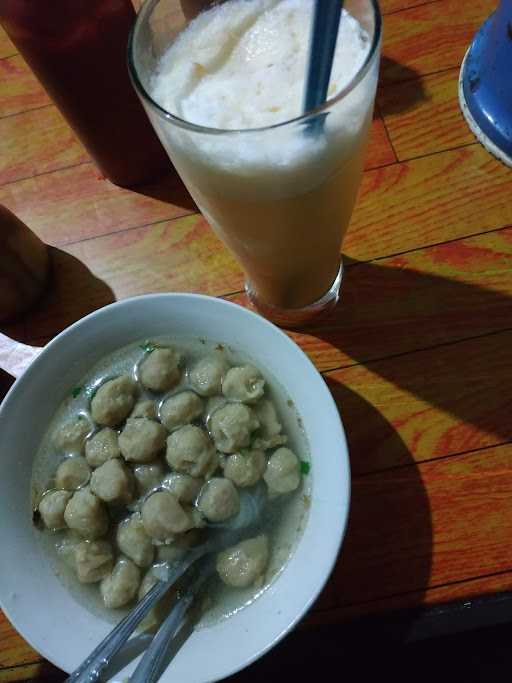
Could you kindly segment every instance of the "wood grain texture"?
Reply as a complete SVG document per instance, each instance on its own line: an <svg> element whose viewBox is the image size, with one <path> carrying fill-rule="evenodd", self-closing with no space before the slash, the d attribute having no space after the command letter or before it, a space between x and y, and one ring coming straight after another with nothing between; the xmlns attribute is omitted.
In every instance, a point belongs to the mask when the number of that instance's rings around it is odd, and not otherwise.
<svg viewBox="0 0 512 683"><path fill-rule="evenodd" d="M31 343L42 344L65 327L84 315L115 300L150 292L187 291L216 295L240 289L243 281L241 271L227 251L219 246L218 240L202 218L196 215L173 221L161 223L70 245L63 249L53 250L51 255L55 265L53 282L46 296L27 319L27 335Z"/></svg>
<svg viewBox="0 0 512 683"><path fill-rule="evenodd" d="M380 115L376 110L369 133L368 146L365 158L364 169L370 169L393 163L397 160L395 153L389 139L384 123Z"/></svg>
<svg viewBox="0 0 512 683"><path fill-rule="evenodd" d="M459 68L391 85L381 90L378 95L379 106L390 138L399 160L405 160L414 157L438 152L475 142L474 138L461 113L458 97L458 88Z"/></svg>
<svg viewBox="0 0 512 683"><path fill-rule="evenodd" d="M384 15L396 12L414 7L419 6L433 2L439 2L442 0L379 0L379 4L382 14Z"/></svg>
<svg viewBox="0 0 512 683"><path fill-rule="evenodd" d="M512 224L512 204L504 199L512 193L512 176L507 167L495 159L478 144L366 172L363 178L358 200L342 250L350 257L360 260L369 260L471 235Z"/></svg>
<svg viewBox="0 0 512 683"><path fill-rule="evenodd" d="M393 596L383 599L372 600L366 603L349 605L321 610L314 608L302 626L306 628L322 624L337 624L343 621L367 615L386 617L390 612L400 612L420 607L431 607L462 600L467 602L481 597L512 590L512 572L504 572L502 573L456 582L442 586Z"/></svg>
<svg viewBox="0 0 512 683"><path fill-rule="evenodd" d="M19 54L8 58L0 59L0 117L15 114L49 104L50 100L46 93Z"/></svg>
<svg viewBox="0 0 512 683"><path fill-rule="evenodd" d="M384 83L388 83L407 80L422 75L460 66L463 57L475 33L481 24L496 8L496 0L472 0L461 5L460 0L443 0L414 7L385 17L383 33L383 55L381 73L381 78Z"/></svg>
<svg viewBox="0 0 512 683"><path fill-rule="evenodd" d="M369 171L364 174L358 201L344 245L344 252L352 258L367 260L477 233L512 224L512 205L502 199L512 191L512 179L505 166L476 144L471 146ZM0 201L13 211L48 243L61 244L188 214L195 210L194 204L180 182L174 176L135 192L118 188L101 179L92 165L88 164L32 178L0 187Z"/></svg>
<svg viewBox="0 0 512 683"><path fill-rule="evenodd" d="M72 165L82 163L88 160L88 156L55 107L47 106L42 108L21 113L0 119L0 185Z"/></svg>
<svg viewBox="0 0 512 683"><path fill-rule="evenodd" d="M410 591L420 594L429 587L436 588L453 582L512 570L512 552L504 551L512 532L512 445L487 450L484 459L479 452L422 465L418 468L408 467L364 477L356 477L353 481L351 514L346 539L330 582L335 585L340 606L366 603L365 611L372 610L370 602Z"/></svg>
<svg viewBox="0 0 512 683"><path fill-rule="evenodd" d="M496 0L380 0L385 17L382 80L369 143L359 201L344 246L347 267L340 306L326 319L292 336L322 371L336 400L347 431L353 477L353 497L348 533L333 575L308 618L306 626L454 600L512 588L512 420L512 204L512 175L476 143L459 113L456 84L461 60L481 22L495 9ZM0 200L53 246L54 280L38 307L23 319L0 326L1 331L32 343L43 343L76 319L114 300L152 291L194 291L229 297L245 305L241 270L201 217L180 181L174 176L136 191L123 190L102 179L26 67L0 28ZM66 676L40 658L0 614L0 683L31 680L61 683ZM10 379L0 372L0 398L10 386Z"/></svg>
<svg viewBox="0 0 512 683"><path fill-rule="evenodd" d="M2 59L13 55L17 53L17 50L8 37L4 29L0 25L0 59Z"/></svg>
<svg viewBox="0 0 512 683"><path fill-rule="evenodd" d="M306 330L290 334L321 371L357 364L512 328L512 228L440 245L369 263L347 262L340 303L331 314ZM243 305L248 304L244 294L229 297Z"/></svg>
<svg viewBox="0 0 512 683"><path fill-rule="evenodd" d="M26 642L14 629L0 609L0 671L5 667L7 667L34 662L41 658L37 652L30 647Z"/></svg>
<svg viewBox="0 0 512 683"><path fill-rule="evenodd" d="M508 331L454 344L436 348L334 371L327 374L326 379L337 403L346 428L351 454L353 473L373 472L484 448L512 440L512 423L508 418L512 403L512 332Z"/></svg>
<svg viewBox="0 0 512 683"><path fill-rule="evenodd" d="M86 239L99 235L123 230L185 215L195 211L195 206L177 176L171 175L155 183L140 188L136 191L121 189L101 177L92 162L82 165L35 177L0 187L0 201L18 216L47 243L58 244Z"/></svg>

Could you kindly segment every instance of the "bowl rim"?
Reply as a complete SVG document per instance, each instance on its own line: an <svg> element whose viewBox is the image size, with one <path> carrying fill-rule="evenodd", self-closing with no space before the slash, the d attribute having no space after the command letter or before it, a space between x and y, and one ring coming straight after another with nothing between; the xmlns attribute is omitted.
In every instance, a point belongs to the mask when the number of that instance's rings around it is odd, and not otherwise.
<svg viewBox="0 0 512 683"><path fill-rule="evenodd" d="M102 307L81 318L63 330L45 346L39 355L11 387L0 405L0 424L11 401L25 388L25 384L44 362L49 355L54 353L71 333L89 325L92 320L104 316L113 308L120 309L141 306L144 302L155 301L174 301L184 299L189 302L196 300L229 309L236 309L236 315L257 320L257 324L272 328L272 333L280 337L323 383L317 387L330 401L331 413L328 418L336 425L338 446L337 454L342 456L340 467L339 483L342 487L338 495L343 502L342 514L333 527L329 558L324 564L323 578L316 585L307 598L296 611L295 616L273 637L268 640L264 647L260 648L234 668L225 671L222 676L229 676L245 668L268 651L290 632L305 615L315 601L330 577L346 533L350 506L350 467L346 437L341 417L332 396L319 371L300 347L283 331L258 314L236 303L217 297L200 294L174 292L145 294L120 300ZM18 620L15 607L11 609L0 584L0 606L12 625L29 644L46 659L62 670L63 664L54 653L48 651L46 645L31 632L28 636L16 626ZM301 544L300 540L286 566L289 565ZM217 677L203 680L219 680ZM266 593L277 580L272 582ZM0 529L0 537L4 533Z"/></svg>

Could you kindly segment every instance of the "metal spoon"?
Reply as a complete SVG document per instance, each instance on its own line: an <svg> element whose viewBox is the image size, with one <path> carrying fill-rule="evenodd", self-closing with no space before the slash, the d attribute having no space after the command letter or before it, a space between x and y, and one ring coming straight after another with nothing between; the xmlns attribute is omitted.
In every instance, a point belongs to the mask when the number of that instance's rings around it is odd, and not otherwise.
<svg viewBox="0 0 512 683"><path fill-rule="evenodd" d="M239 542L247 530L256 525L262 517L262 513L267 501L266 486L261 482L253 488L240 490L240 509L237 516L221 525L214 525L216 529L205 543L190 550L186 557L168 566L168 574L165 580L160 580L135 607L105 638L70 676L66 679L66 683L93 683L98 680L101 673L124 644L142 620L156 603L187 570L199 559L209 553L215 553Z"/></svg>
<svg viewBox="0 0 512 683"><path fill-rule="evenodd" d="M211 554L200 566L196 577L185 591L180 594L168 615L162 623L150 644L141 659L130 679L130 683L156 683L161 675L165 657L176 636L186 621L190 609L197 595L207 580L211 577L215 570L215 559Z"/></svg>

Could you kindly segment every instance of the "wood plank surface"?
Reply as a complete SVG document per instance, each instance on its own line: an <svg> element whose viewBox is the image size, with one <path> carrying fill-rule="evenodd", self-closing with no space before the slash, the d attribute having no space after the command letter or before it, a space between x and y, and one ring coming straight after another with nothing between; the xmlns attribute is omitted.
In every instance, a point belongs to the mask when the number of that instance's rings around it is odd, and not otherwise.
<svg viewBox="0 0 512 683"><path fill-rule="evenodd" d="M512 175L507 167L495 159L478 144L469 146L369 171L364 174L358 200L345 241L343 251L350 257L360 260L369 260L512 225L512 203L504 199L512 193Z"/></svg>
<svg viewBox="0 0 512 683"><path fill-rule="evenodd" d="M443 0L443 3L437 2L420 5L385 17L383 32L383 55L381 73L381 82L385 84L407 80L423 75L460 66L463 57L479 26L496 8L496 0L470 0L461 7L460 0Z"/></svg>
<svg viewBox="0 0 512 683"><path fill-rule="evenodd" d="M139 188L135 191L121 189L101 177L92 163L87 163L78 166L30 178L0 187L0 201L23 220L48 244L63 244L146 225L195 212L196 208L180 180L174 173L156 183Z"/></svg>
<svg viewBox="0 0 512 683"><path fill-rule="evenodd" d="M484 459L479 452L421 465L417 468L405 467L373 475L354 478L351 514L346 538L330 583L335 585L340 606L364 602L371 611L370 602L400 593L422 590L498 572L509 572L512 568L512 551L505 552L512 530L512 444L487 450Z"/></svg>
<svg viewBox="0 0 512 683"><path fill-rule="evenodd" d="M479 144L369 171L364 174L359 198L344 245L344 253L358 260L369 260L479 233L512 224L512 204L502 199L512 192L512 178L506 167L492 157ZM0 187L0 201L17 214L46 241L53 244L62 244L70 234L70 225L75 240L117 231L188 214L195 208L180 182L172 178L136 192L122 190L99 178L91 165L82 165Z"/></svg>
<svg viewBox="0 0 512 683"><path fill-rule="evenodd" d="M28 338L34 343L43 343L80 317L115 300L144 293L168 291L192 291L215 295L240 289L243 281L240 269L227 251L220 248L217 239L204 220L194 215L186 218L157 224L78 243L52 252L55 276L53 283L39 307L31 313L27 330Z"/></svg>
<svg viewBox="0 0 512 683"><path fill-rule="evenodd" d="M366 603L358 603L320 610L314 609L302 626L307 629L322 624L337 624L341 622L361 617L362 609L366 616L370 615L384 618L391 613L406 618L408 611L418 608L424 608L444 606L449 610L449 603L456 601L465 601L468 605L467 610L471 610L469 602L507 591L512 591L512 572L507 571L467 580L454 582L443 586L430 588L423 590L409 592L370 601ZM432 635L436 635L435 619L432 619Z"/></svg>
<svg viewBox="0 0 512 683"><path fill-rule="evenodd" d="M353 482L352 506L347 536L331 579L302 627L338 623L350 619L473 597L512 588L512 278L512 173L477 144L460 113L456 88L461 61L478 27L496 7L496 0L380 0L385 22L381 78L358 203L343 247L346 268L340 305L327 317L291 335L324 374L343 418L349 443ZM176 175L136 190L121 189L104 180L0 27L0 200L53 247L53 275L48 291L30 314L0 326L2 331L22 341L43 344L75 319L115 300L152 291L191 291L223 296L247 306L241 270L201 216ZM62 683L65 676L36 653L0 614L0 683L27 681ZM13 381L0 371L0 397Z"/></svg>
<svg viewBox="0 0 512 683"><path fill-rule="evenodd" d="M389 14L400 11L406 9L427 4L434 2L439 2L442 0L379 0L379 4L381 12L384 15Z"/></svg>
<svg viewBox="0 0 512 683"><path fill-rule="evenodd" d="M3 668L23 664L31 663L41 659L40 655L14 630L5 615L0 610L0 675Z"/></svg>
<svg viewBox="0 0 512 683"><path fill-rule="evenodd" d="M352 455L352 469L355 474L373 472L484 448L512 440L512 422L509 418L512 402L512 330L443 346L441 352L435 348L342 369L327 373L326 379L340 410Z"/></svg>
<svg viewBox="0 0 512 683"><path fill-rule="evenodd" d="M447 243L368 263L347 260L340 302L332 313L305 331L290 334L322 372L379 359L512 328L512 284L510 277L512 266L512 229L507 228L500 231ZM245 295L240 294L229 297L245 306Z"/></svg>
<svg viewBox="0 0 512 683"><path fill-rule="evenodd" d="M0 59L2 59L13 55L17 53L17 50L8 37L4 29L0 25Z"/></svg>
<svg viewBox="0 0 512 683"><path fill-rule="evenodd" d="M337 310L322 323L312 328L309 340L297 334L297 339L321 369L353 364L487 334L512 327L512 314L510 282L511 255L510 248L512 235L509 228L499 232L444 244L392 258L347 268L343 295Z"/></svg>
<svg viewBox="0 0 512 683"><path fill-rule="evenodd" d="M0 117L15 114L47 105L50 101L46 93L19 54L11 57L0 59Z"/></svg>
<svg viewBox="0 0 512 683"><path fill-rule="evenodd" d="M370 169L394 163L397 159L389 138L388 134L381 116L376 109L369 134L368 145L365 160L365 169Z"/></svg>
<svg viewBox="0 0 512 683"><path fill-rule="evenodd" d="M0 185L70 166L86 162L89 157L56 108L49 105L0 119Z"/></svg>
<svg viewBox="0 0 512 683"><path fill-rule="evenodd" d="M461 112L458 97L458 87L459 69L455 68L439 73L391 85L387 88L379 91L378 99L380 110L384 118L389 137L400 161L423 155L439 152L475 142L475 138L467 125Z"/></svg>

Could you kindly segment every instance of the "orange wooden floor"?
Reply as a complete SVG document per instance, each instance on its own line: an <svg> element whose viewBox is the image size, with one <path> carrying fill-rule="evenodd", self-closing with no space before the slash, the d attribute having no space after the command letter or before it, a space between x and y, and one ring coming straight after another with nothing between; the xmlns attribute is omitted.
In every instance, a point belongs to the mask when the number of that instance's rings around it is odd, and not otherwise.
<svg viewBox="0 0 512 683"><path fill-rule="evenodd" d="M306 624L333 623L357 616L512 589L512 201L512 171L490 156L472 137L458 109L457 86L460 62L476 30L497 5L496 0L380 0L385 17L381 81L360 197L344 247L347 266L341 306L325 321L293 336L322 372L337 401L348 435L353 473L353 501L348 534L335 571ZM200 216L180 182L175 177L137 191L121 190L103 179L5 35L0 29L0 200L54 248L55 279L42 304L25 319L2 329L19 339L42 344L82 315L116 299L147 292L187 290L222 296L244 303L242 273ZM60 681L65 677L38 656L0 614L0 683L28 680Z"/></svg>

